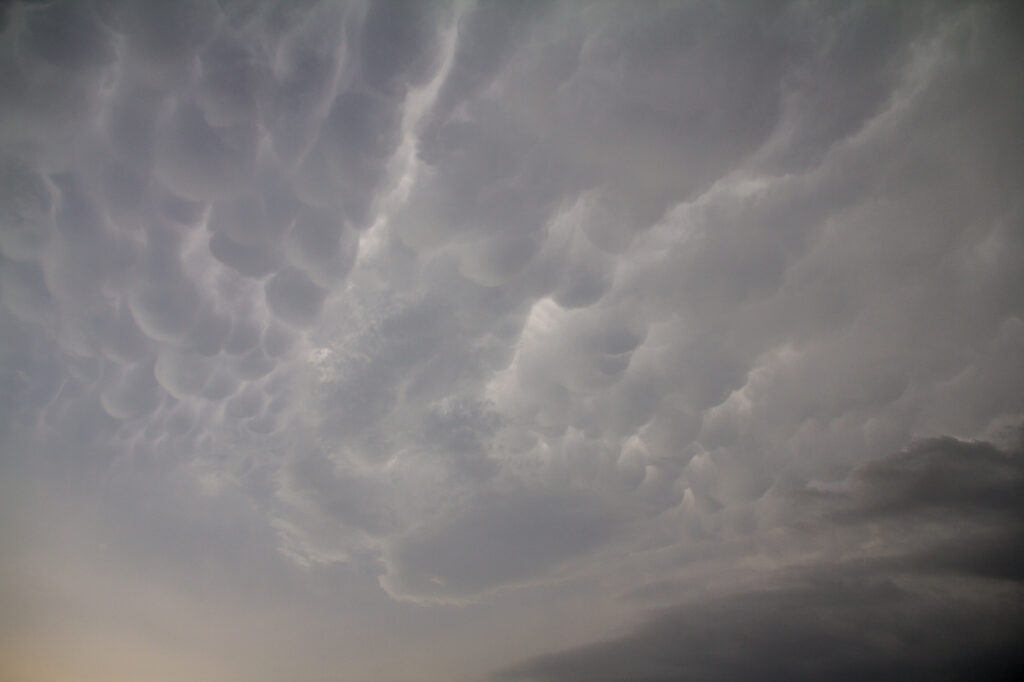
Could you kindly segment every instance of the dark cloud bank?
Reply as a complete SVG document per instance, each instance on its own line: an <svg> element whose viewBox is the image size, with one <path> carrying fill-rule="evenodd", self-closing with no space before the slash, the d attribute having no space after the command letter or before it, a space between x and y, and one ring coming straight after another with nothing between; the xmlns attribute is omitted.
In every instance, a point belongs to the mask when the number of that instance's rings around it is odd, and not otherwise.
<svg viewBox="0 0 1024 682"><path fill-rule="evenodd" d="M1016 2L666 2L299 0L19 0L0 4L0 678L196 680L483 680L1007 679L1020 665L1024 522L1020 429L1024 421L1023 19Z"/></svg>
<svg viewBox="0 0 1024 682"><path fill-rule="evenodd" d="M855 532L872 536L872 542L841 548L820 537L821 553L809 566L766 574L757 587L660 609L647 622L622 637L533 660L496 675L501 680L821 680L911 680L1016 679L1024 665L1018 632L1024 623L1024 508L1024 452L1004 452L987 443L940 438L917 442L905 451L865 463L831 491L799 490L792 495L793 514L801 521L799 532L813 535Z"/></svg>

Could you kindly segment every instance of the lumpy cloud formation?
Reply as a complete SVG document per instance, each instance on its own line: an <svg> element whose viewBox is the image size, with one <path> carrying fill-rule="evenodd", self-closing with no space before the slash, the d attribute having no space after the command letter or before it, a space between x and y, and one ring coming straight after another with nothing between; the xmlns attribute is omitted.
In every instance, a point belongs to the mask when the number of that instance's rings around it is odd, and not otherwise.
<svg viewBox="0 0 1024 682"><path fill-rule="evenodd" d="M793 515L843 515L843 539L860 548L863 518L903 504L984 504L929 477L932 458L944 477L974 447L996 472L1024 415L1024 298L1021 164L1014 144L1024 120L1017 13L1004 5L755 3L586 4L534 2L55 2L6 4L0 41L0 359L6 468L74 479L76 489L127 515L172 479L184 498L245 518L246 539L305 571L365 565L389 598L423 604L472 604L512 590L598 579L615 594L679 582L694 564L693 546L750 567L789 561L762 543L799 525ZM508 669L540 679L612 679L632 643L623 639ZM770 647L770 633L740 625L728 595L707 608L721 635ZM657 638L697 628L686 613L671 612L632 635L676 666ZM816 599L818 584L788 583L768 607ZM158 524L175 525L182 512L168 502ZM920 468L934 489L904 481Z"/></svg>

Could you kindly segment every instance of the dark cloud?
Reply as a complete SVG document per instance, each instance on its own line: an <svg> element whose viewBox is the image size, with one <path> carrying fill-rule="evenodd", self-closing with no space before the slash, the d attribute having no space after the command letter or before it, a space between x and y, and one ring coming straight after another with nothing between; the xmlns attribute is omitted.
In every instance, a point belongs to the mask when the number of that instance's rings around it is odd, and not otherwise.
<svg viewBox="0 0 1024 682"><path fill-rule="evenodd" d="M953 514L978 513L996 513L1012 518L1021 514L1024 500L1019 493L1024 486L1024 456L1019 452L1008 453L987 442L966 442L947 437L922 441L897 454L858 466L851 475L850 483L853 500L851 513L874 517L920 513Z"/></svg>
<svg viewBox="0 0 1024 682"><path fill-rule="evenodd" d="M1024 527L1019 507L1024 485L1021 452L1006 452L988 443L942 438L918 442L904 451L863 464L838 488L850 493L800 494L791 513L801 526L816 516L819 495L843 507L845 521L870 529L876 541L859 547L846 545L839 556L828 549L828 537L817 537L821 551L812 563L759 577L764 587L696 599L658 611L635 630L615 639L541 657L499 673L496 680L733 680L742 679L955 680L977 676L1001 680L1014 679L1024 663L1014 633L1021 626L1024 589L1020 544Z"/></svg>
<svg viewBox="0 0 1024 682"><path fill-rule="evenodd" d="M538 659L498 675L495 679L540 681L547 680L652 681L774 679L805 680L956 680L978 676L995 680L1015 679L1023 662L1013 632L1020 627L1020 590L977 598L950 597L899 585L885 578L836 576L831 574L805 584L790 585L677 607L652 620L624 638Z"/></svg>

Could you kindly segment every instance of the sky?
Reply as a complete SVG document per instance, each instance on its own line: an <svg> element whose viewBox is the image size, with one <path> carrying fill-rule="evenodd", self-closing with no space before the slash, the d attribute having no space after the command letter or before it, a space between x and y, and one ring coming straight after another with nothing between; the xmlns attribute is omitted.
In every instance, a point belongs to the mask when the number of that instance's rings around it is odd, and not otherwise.
<svg viewBox="0 0 1024 682"><path fill-rule="evenodd" d="M1014 679L1024 662L1024 78L1024 11L1014 2L749 2L158 0L15 0L0 4L0 679L11 682L142 680L157 682L709 682Z"/></svg>

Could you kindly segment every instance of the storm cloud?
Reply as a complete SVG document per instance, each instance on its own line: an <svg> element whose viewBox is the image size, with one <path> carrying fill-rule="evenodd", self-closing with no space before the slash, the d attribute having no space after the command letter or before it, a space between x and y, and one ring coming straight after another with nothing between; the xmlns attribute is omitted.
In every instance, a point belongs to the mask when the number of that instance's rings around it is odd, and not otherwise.
<svg viewBox="0 0 1024 682"><path fill-rule="evenodd" d="M570 680L905 679L1007 678L1020 662L1012 637L1020 627L1024 396L1024 169L1019 151L1024 113L1022 14L1013 3L599 2L156 0L15 0L0 7L0 598L0 677L20 679Z"/></svg>
<svg viewBox="0 0 1024 682"><path fill-rule="evenodd" d="M941 438L916 442L904 451L866 462L827 490L814 485L783 496L794 524L780 524L773 533L794 535L805 558L793 566L760 571L755 585L693 594L676 606L658 608L634 631L611 640L541 657L496 675L503 680L590 680L881 679L957 680L975 676L1003 680L1015 679L1023 662L1016 633L1022 623L1024 563L1020 548L1024 527L1020 506L1024 484L1024 456L1020 451L1004 452L988 443ZM654 596L651 590L631 595L638 600Z"/></svg>

